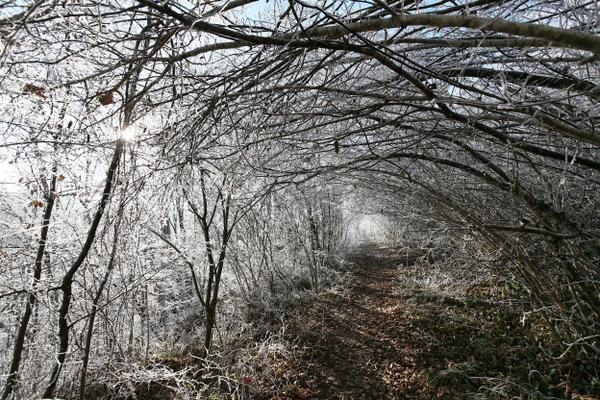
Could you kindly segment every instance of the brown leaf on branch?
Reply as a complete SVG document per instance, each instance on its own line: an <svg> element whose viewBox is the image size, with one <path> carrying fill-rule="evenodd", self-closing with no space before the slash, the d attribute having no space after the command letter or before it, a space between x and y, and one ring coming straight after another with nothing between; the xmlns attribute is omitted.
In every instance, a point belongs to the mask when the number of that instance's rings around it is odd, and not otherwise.
<svg viewBox="0 0 600 400"><path fill-rule="evenodd" d="M39 86L29 83L27 83L23 88L23 93L29 94L33 94L42 98L47 98L46 94L45 93L45 89Z"/></svg>
<svg viewBox="0 0 600 400"><path fill-rule="evenodd" d="M99 95L98 100L99 98L99 102L103 105L107 105L115 103L114 102L114 95L113 97L114 92L112 91Z"/></svg>
<svg viewBox="0 0 600 400"><path fill-rule="evenodd" d="M35 208L43 208L45 206L44 202L36 199L35 199L30 202L30 206L34 207Z"/></svg>

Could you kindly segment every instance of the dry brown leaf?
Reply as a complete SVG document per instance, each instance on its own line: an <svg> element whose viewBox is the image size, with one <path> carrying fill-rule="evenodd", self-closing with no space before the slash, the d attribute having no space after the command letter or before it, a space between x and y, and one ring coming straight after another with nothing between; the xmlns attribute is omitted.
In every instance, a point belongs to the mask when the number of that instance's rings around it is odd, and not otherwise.
<svg viewBox="0 0 600 400"><path fill-rule="evenodd" d="M45 99L47 97L45 93L45 89L39 86L29 83L27 83L23 88L23 93L36 95L37 96Z"/></svg>
<svg viewBox="0 0 600 400"><path fill-rule="evenodd" d="M98 98L99 102L103 105L107 105L115 103L114 102L114 92L112 91L105 93L98 96Z"/></svg>
<svg viewBox="0 0 600 400"><path fill-rule="evenodd" d="M45 202L35 199L30 202L30 206L34 207L35 208L43 208L45 204L43 203Z"/></svg>

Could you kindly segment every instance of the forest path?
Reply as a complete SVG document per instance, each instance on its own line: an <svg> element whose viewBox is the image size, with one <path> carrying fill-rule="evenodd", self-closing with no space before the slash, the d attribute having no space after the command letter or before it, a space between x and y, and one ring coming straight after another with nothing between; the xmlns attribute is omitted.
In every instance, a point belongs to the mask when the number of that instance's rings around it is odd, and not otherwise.
<svg viewBox="0 0 600 400"><path fill-rule="evenodd" d="M415 315L415 305L407 307L406 296L399 292L397 279L400 267L414 263L416 255L402 256L374 245L364 245L356 249L348 255L347 259L352 278L350 285L344 292L326 294L302 308L299 314L289 320L289 330L298 336L298 346L304 349L301 356L295 360L292 375L288 377L284 398L311 399L371 399L432 398L428 396L422 397L424 392L429 392L423 356L427 355L434 340L429 343L417 334L419 317Z"/></svg>
<svg viewBox="0 0 600 400"><path fill-rule="evenodd" d="M337 269L351 276L350 282L341 290L333 290L317 295L295 308L295 314L286 319L286 335L293 346L288 356L275 363L274 369L279 375L270 385L270 392L265 398L273 400L336 399L340 400L435 399L454 400L500 398L537 398L538 393L547 393L552 398L571 398L562 385L550 386L543 377L552 374L551 363L535 341L539 332L522 322L523 304L509 286L504 286L476 263L453 262L441 253L427 262L415 263L428 252L423 249L393 249L364 244L347 254L344 263ZM538 378L532 376L531 370L539 371Z"/></svg>

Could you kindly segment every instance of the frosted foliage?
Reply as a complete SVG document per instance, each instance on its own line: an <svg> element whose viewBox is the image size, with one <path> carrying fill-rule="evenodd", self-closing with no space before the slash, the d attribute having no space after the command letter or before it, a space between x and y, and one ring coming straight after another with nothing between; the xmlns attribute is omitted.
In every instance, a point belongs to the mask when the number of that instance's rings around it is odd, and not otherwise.
<svg viewBox="0 0 600 400"><path fill-rule="evenodd" d="M415 257L415 280L434 289L453 288L436 256L450 257L460 274L483 274L474 260L481 256L497 276L516 281L528 295L529 306L563 347L597 362L600 266L599 49L597 4L567 1L491 2L269 1L56 1L0 1L0 400L42 398L145 398L153 383L184 398L210 397L198 388L231 365L236 349L253 338L272 337L271 329L309 294L331 290L345 280L344 254L359 245L384 245ZM256 346L259 359L285 354L278 338L273 346ZM219 382L235 397L243 376L239 371Z"/></svg>

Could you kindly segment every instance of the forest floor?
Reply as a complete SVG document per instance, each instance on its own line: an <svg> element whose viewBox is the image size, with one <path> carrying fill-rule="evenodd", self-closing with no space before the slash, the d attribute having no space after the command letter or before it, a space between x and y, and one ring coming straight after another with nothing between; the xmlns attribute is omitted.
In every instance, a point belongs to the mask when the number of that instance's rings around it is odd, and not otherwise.
<svg viewBox="0 0 600 400"><path fill-rule="evenodd" d="M263 399L442 399L547 398L571 398L568 377L555 377L556 382L568 381L563 385L553 385L549 363L531 335L519 320L522 315L519 305L486 300L489 288L486 282L465 285L460 292L444 290L418 280L403 280L403 271L412 276L416 272L411 267L422 253L404 254L374 246L364 246L354 250L347 258L351 279L345 290L333 290L306 301L286 322L286 335L294 345L294 351L283 357L273 357L275 375L256 383L263 387L254 394Z"/></svg>
<svg viewBox="0 0 600 400"><path fill-rule="evenodd" d="M284 298L296 300L284 304L278 312L253 321L254 334L243 334L235 339L210 370L204 374L200 393L192 398L277 400L460 399L600 400L600 382L597 378L598 365L575 352L564 352L564 346L550 339L552 335L537 313L532 312L526 293L504 274L496 275L471 258L466 259L421 248L388 248L365 244L353 249L331 265L338 277L337 285L316 294L308 292L299 297L289 293ZM160 370L171 371L171 375L134 385L137 395L126 399L173 399L188 398L176 388L175 374L185 377L193 370L190 357L177 355L155 361ZM195 386L192 379L185 388Z"/></svg>

